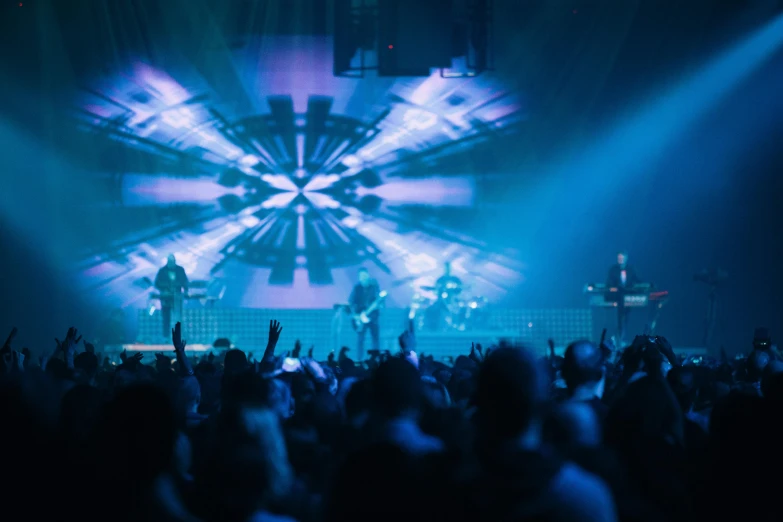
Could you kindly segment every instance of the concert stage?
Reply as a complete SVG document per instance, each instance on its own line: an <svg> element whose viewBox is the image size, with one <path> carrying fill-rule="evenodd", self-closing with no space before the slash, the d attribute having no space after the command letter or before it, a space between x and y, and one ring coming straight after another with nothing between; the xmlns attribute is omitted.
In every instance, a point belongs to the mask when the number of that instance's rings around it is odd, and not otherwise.
<svg viewBox="0 0 783 522"><path fill-rule="evenodd" d="M260 352L266 345L270 319L279 320L283 329L277 353L292 349L297 338L301 341L305 352L313 345L315 358L325 359L330 351L347 345L352 351L348 355L355 357L356 336L352 328L349 315L329 309L254 309L232 308L195 308L183 310L183 336L190 346L210 347L217 338L227 338L237 347L245 351ZM591 309L532 309L488 308L481 327L465 331L431 332L421 331L417 333L419 354L433 354L436 358L453 357L469 352L471 341L489 345L505 339L526 344L542 353L546 353L547 340L551 338L558 344L564 344L572 340L594 337ZM137 342L130 348L150 346L165 347L170 340L163 336L161 315L159 311L140 310L138 314L138 329ZM381 349L393 352L398 349L397 338L407 325L408 309L388 308L383 310L381 317Z"/></svg>
<svg viewBox="0 0 783 522"><path fill-rule="evenodd" d="M433 355L436 360L444 361L468 354L471 343L476 342L480 343L484 346L489 346L501 339L518 340L518 338L495 331L474 331L470 332L432 333L423 332L418 334L419 353ZM173 354L172 344L140 344L113 345L105 347L104 354L116 358L122 351L133 352L164 353ZM707 356L707 349L698 347L674 347L675 353L679 355L694 356ZM188 345L186 351L195 356L200 356L212 351L219 351L208 344ZM263 347L254 347L245 351L253 352L255 358L261 359ZM556 355L562 356L565 350L565 346L556 346L555 351ZM540 356L545 354L540 347L534 347ZM315 350L314 356L322 360L319 356L319 351Z"/></svg>
<svg viewBox="0 0 783 522"><path fill-rule="evenodd" d="M356 338L347 315L335 313L333 309L268 309L201 308L184 310L183 335L188 342L187 349L195 354L208 352L217 338L228 338L236 347L260 357L266 345L270 319L278 319L284 328L277 349L277 354L292 349L297 338L301 341L304 353L313 345L316 359L324 360L331 351L347 345L350 349L349 356L356 357L354 349ZM602 314L590 309L526 309L490 308L485 327L464 331L433 332L417 331L418 351L440 360L468 353L473 342L488 346L504 339L523 344L533 349L540 355L546 355L548 338L556 341L556 354L561 355L567 343L577 339L598 339L603 324ZM160 311L150 314L147 309L138 312L138 334L135 343L105 347L107 355L118 354L122 351L171 352L170 337L163 337ZM397 338L407 323L407 309L390 308L384 309L381 319L381 349L395 352L398 348ZM675 347L676 352L691 355L706 355L706 349L697 347Z"/></svg>

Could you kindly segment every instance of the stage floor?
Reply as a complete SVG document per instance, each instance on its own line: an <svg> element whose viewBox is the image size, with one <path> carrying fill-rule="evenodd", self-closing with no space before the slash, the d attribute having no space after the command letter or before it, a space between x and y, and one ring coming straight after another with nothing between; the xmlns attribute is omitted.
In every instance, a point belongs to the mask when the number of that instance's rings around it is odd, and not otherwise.
<svg viewBox="0 0 783 522"><path fill-rule="evenodd" d="M260 354L266 346L270 319L280 320L283 330L277 352L282 353L292 349L296 340L301 340L304 353L313 345L316 359L325 360L329 353L345 346L350 348L349 356L355 357L356 335L351 326L349 317L332 309L258 309L236 308L198 308L183 310L183 337L192 351L209 351L217 338L226 338L243 351ZM553 339L559 353L570 342L580 339L598 340L602 327L607 326L605 315L592 309L518 309L491 307L483 310L482 327L463 331L433 332L417 331L419 352L442 359L468 353L472 342L492 345L503 339L526 345L541 356L548 352L547 341ZM160 311L138 310L136 343L111 347L119 353L123 348L134 351L166 351L170 349L170 336L164 336ZM388 308L381 312L381 350L398 351L398 336L407 326L408 309ZM702 348L681 347L675 350L685 353L702 354L707 352Z"/></svg>
<svg viewBox="0 0 783 522"><path fill-rule="evenodd" d="M315 358L325 359L330 351L337 351L344 346L349 347L354 357L357 338L348 315L329 309L257 309L201 308L183 310L183 336L191 346L198 345L211 346L217 338L227 338L240 349L251 352L262 351L266 345L270 319L277 319L283 328L277 352L292 350L296 340L300 340L306 352L313 345ZM548 339L554 339L557 344L564 344L573 340L594 338L591 309L543 309L539 310L498 308L482 309L481 327L468 330L432 333L423 331L417 332L419 352L433 355L437 358L455 356L469 351L471 341L489 345L504 339L525 344L545 354ZM408 309L386 308L381 313L381 350L398 351L398 336L407 326ZM163 334L162 318L159 311L140 310L138 314L138 332L136 345L167 345L170 336Z"/></svg>
<svg viewBox="0 0 783 522"><path fill-rule="evenodd" d="M482 332L473 332L435 333L419 333L417 337L419 355L431 355L438 361L449 362L461 355L468 355L471 343L477 342L486 347L496 343L500 340L519 341L508 332L505 336L503 332L491 331ZM173 356L173 349L171 344L124 344L107 346L103 349L105 354L117 362L121 352L165 353ZM220 349L216 349L208 344L188 345L186 352L194 356L205 355L211 351L217 353ZM674 347L675 353L679 355L694 356L707 356L707 349L695 347ZM263 347L255 347L243 350L251 353L255 359L260 359L263 354ZM542 356L546 354L546 350L527 345L536 351L537 355ZM565 346L556 346L555 353L562 356L565 350ZM277 355L283 353L284 349L277 349ZM319 360L325 359L315 354Z"/></svg>

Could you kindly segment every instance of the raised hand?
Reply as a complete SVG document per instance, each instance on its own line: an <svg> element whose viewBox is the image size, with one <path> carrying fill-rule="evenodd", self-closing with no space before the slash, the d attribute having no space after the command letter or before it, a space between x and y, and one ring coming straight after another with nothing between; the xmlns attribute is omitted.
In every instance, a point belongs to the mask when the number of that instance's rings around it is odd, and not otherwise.
<svg viewBox="0 0 783 522"><path fill-rule="evenodd" d="M308 355L307 356L311 359L313 359L314 346L311 345L311 346L308 351Z"/></svg>
<svg viewBox="0 0 783 522"><path fill-rule="evenodd" d="M639 343L637 340L643 336L637 336L632 345L624 350L622 355L623 373L623 378L629 378L638 371L642 362L644 353L643 347L644 345Z"/></svg>
<svg viewBox="0 0 783 522"><path fill-rule="evenodd" d="M408 324L406 329L398 338L399 345L403 353L406 357L410 352L415 352L417 347L415 332L415 326L413 320L408 320Z"/></svg>
<svg viewBox="0 0 783 522"><path fill-rule="evenodd" d="M616 344L614 336L607 339L607 330L605 327L602 331L601 339L599 345L601 348L605 348L613 352L616 350Z"/></svg>
<svg viewBox="0 0 783 522"><path fill-rule="evenodd" d="M634 347L640 349L644 347L647 343L647 336L643 335L636 335L630 347Z"/></svg>
<svg viewBox="0 0 783 522"><path fill-rule="evenodd" d="M305 370L312 378L318 382L326 382L327 376L325 372L319 363L310 358L302 358L301 361L302 365Z"/></svg>
<svg viewBox="0 0 783 522"><path fill-rule="evenodd" d="M471 343L471 348L470 353L468 357L473 361L478 364L480 364L482 360L478 348L480 345L476 344L478 343Z"/></svg>
<svg viewBox="0 0 783 522"><path fill-rule="evenodd" d="M16 336L18 332L17 328L13 327L3 346L1 351L5 353L5 352L10 352L12 343Z"/></svg>
<svg viewBox="0 0 783 522"><path fill-rule="evenodd" d="M270 325L268 339L268 344L272 344L276 346L276 345L279 340L282 331L282 327L279 322L280 321L274 320L270 320Z"/></svg>
<svg viewBox="0 0 783 522"><path fill-rule="evenodd" d="M58 348L62 350L65 356L65 360L68 368L73 368L73 364L76 347L82 339L82 336L78 334L78 330L74 327L70 327L67 332L66 336L62 342L55 338Z"/></svg>
<svg viewBox="0 0 783 522"><path fill-rule="evenodd" d="M184 375L189 376L195 375L191 364L185 352L186 344L187 344L186 340L182 339L181 323L177 322L172 330L172 340L175 350L178 367Z"/></svg>
<svg viewBox="0 0 783 522"><path fill-rule="evenodd" d="M270 320L270 323L267 346L264 352L263 359L264 362L269 362L274 360L274 352L282 331L282 327L277 320Z"/></svg>
<svg viewBox="0 0 783 522"><path fill-rule="evenodd" d="M2 364L0 367L7 373L22 373L24 370L24 366L25 354L12 350L2 352Z"/></svg>
<svg viewBox="0 0 783 522"><path fill-rule="evenodd" d="M172 341L175 351L177 355L184 354L185 349L186 345L186 340L182 339L181 324L180 322L177 322L172 330Z"/></svg>
<svg viewBox="0 0 783 522"><path fill-rule="evenodd" d="M78 330L72 326L68 331L63 341L58 340L60 339L55 338L55 340L57 347L67 354L71 351L75 350L75 346L82 340L82 336L78 334Z"/></svg>
<svg viewBox="0 0 783 522"><path fill-rule="evenodd" d="M416 352L414 351L410 351L405 355L405 359L410 363L416 368L419 369L420 367L420 361L418 356Z"/></svg>
<svg viewBox="0 0 783 522"><path fill-rule="evenodd" d="M298 338L295 342L295 346L292 353L292 357L295 358L299 358L302 347L301 342Z"/></svg>
<svg viewBox="0 0 783 522"><path fill-rule="evenodd" d="M129 354L123 352L120 356L122 360L122 365L126 368L132 371L135 371L140 363L144 356L143 352L136 352Z"/></svg>
<svg viewBox="0 0 783 522"><path fill-rule="evenodd" d="M655 339L658 346L663 355L665 356L672 366L676 366L680 363L674 351L672 346L666 338L662 336L656 336Z"/></svg>
<svg viewBox="0 0 783 522"><path fill-rule="evenodd" d="M15 363L15 352L12 351L11 346L13 340L16 336L18 328L14 327L9 335L2 348L0 352L2 359L2 366L7 373L13 370Z"/></svg>
<svg viewBox="0 0 783 522"><path fill-rule="evenodd" d="M403 350L403 357L416 368L419 369L420 365L419 357L417 351L417 341L415 333L415 325L413 320L409 318L407 328L400 337L400 345Z"/></svg>
<svg viewBox="0 0 783 522"><path fill-rule="evenodd" d="M72 334L68 337L68 339L72 344L74 348L81 340L82 342L82 335L79 335L77 330L76 328L72 328L68 331Z"/></svg>

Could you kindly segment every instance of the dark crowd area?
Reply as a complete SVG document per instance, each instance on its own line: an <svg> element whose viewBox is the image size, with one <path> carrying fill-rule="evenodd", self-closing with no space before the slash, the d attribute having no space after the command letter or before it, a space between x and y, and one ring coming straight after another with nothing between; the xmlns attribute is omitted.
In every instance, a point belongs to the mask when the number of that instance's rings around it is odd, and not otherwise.
<svg viewBox="0 0 783 522"><path fill-rule="evenodd" d="M125 353L116 365L71 328L50 354L33 361L29 350L14 346L15 329L2 348L0 399L3 520L264 521L478 520L497 521L577 521L782 520L783 512L777 505L780 484L783 396L783 361L765 328L749 333L745 357L678 357L663 336L637 336L629 347L614 347L610 341L575 341L559 357L551 341L548 357L535 357L528 348L502 343L493 347L469 346L454 361L442 362L418 352L412 328L399 335L400 353L372 353L368 361L353 361L347 348L319 363L297 343L294 347L278 347L282 325L271 322L267 349L259 361L238 349L223 349L196 358L187 350L178 325L171 334L174 355Z"/></svg>

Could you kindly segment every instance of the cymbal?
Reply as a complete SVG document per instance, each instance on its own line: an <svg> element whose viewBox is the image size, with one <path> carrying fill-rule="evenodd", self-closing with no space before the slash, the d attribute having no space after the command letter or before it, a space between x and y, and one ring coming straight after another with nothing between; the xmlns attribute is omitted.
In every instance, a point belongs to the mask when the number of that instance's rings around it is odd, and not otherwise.
<svg viewBox="0 0 783 522"><path fill-rule="evenodd" d="M410 276L403 278L393 281L389 286L392 288L396 288L405 285L414 281L419 277L416 276Z"/></svg>

